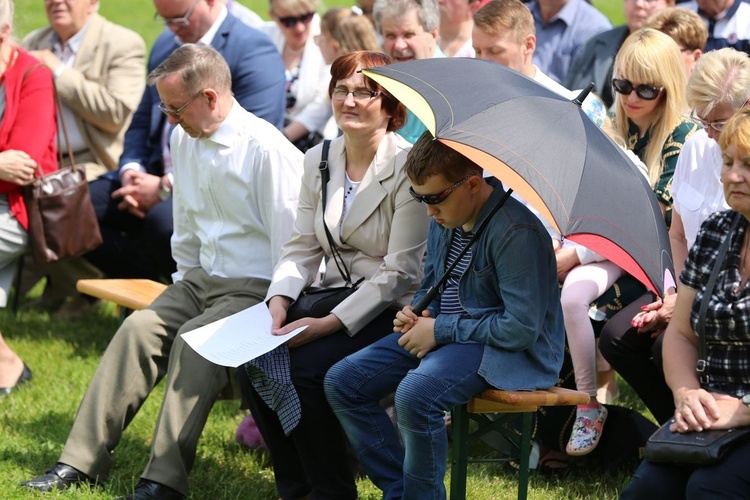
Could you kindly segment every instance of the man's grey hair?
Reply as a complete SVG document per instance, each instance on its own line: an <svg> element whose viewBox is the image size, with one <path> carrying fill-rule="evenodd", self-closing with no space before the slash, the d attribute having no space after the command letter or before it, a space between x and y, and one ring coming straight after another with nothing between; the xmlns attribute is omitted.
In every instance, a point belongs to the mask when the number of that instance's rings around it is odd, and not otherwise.
<svg viewBox="0 0 750 500"><path fill-rule="evenodd" d="M189 94L193 94L205 88L212 88L218 92L231 91L231 73L228 65L222 56L212 47L193 44L185 44L174 51L158 66L148 75L148 84L153 85L170 74L179 73L184 91Z"/></svg>
<svg viewBox="0 0 750 500"><path fill-rule="evenodd" d="M416 9L418 19L423 29L428 32L431 32L440 26L440 14L439 7L436 0L376 0L373 6L373 16L378 30L382 35L382 21L385 19L394 19L399 18L406 14L410 9Z"/></svg>

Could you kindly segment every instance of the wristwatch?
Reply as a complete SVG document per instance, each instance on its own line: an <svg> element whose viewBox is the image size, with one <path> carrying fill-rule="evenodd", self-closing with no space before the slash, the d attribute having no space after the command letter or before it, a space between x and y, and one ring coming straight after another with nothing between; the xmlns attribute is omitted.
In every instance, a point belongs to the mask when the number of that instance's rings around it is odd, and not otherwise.
<svg viewBox="0 0 750 500"><path fill-rule="evenodd" d="M749 407L750 407L750 393L746 394L741 398L743 404Z"/></svg>
<svg viewBox="0 0 750 500"><path fill-rule="evenodd" d="M165 184L164 181L163 176L160 180L159 185L158 197L161 201L165 201L166 200L170 197L172 193L172 189Z"/></svg>

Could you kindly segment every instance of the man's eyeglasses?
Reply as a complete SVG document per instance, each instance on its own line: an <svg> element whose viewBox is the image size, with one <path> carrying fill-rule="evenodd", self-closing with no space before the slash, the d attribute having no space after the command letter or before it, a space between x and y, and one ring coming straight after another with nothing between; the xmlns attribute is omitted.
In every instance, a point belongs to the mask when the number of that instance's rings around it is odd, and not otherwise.
<svg viewBox="0 0 750 500"><path fill-rule="evenodd" d="M287 28L293 28L299 23L307 24L313 19L315 12L311 12L298 16L276 17L277 21Z"/></svg>
<svg viewBox="0 0 750 500"><path fill-rule="evenodd" d="M195 0L192 5L189 9L183 16L175 18L166 18L160 15L158 12L154 14L154 19L155 21L165 25L176 25L185 26L189 25L189 19L191 16L197 5L201 0Z"/></svg>
<svg viewBox="0 0 750 500"><path fill-rule="evenodd" d="M343 87L337 87L333 89L331 99L337 101L345 101L348 95L351 93L355 101L360 102L368 101L378 96L382 95L382 92L372 91L365 89L359 89L351 91Z"/></svg>
<svg viewBox="0 0 750 500"><path fill-rule="evenodd" d="M158 107L161 111L167 115L180 120L182 119L182 113L187 107L191 103L198 97L202 94L204 90L202 89L195 94L186 102L183 105L176 109L172 109L168 107L163 103L159 103Z"/></svg>
<svg viewBox="0 0 750 500"><path fill-rule="evenodd" d="M623 79L615 79L612 80L612 88L617 92L624 95L628 95L635 91L638 97L645 100L655 100L663 90L663 87L658 87L646 85L642 85L634 86L630 81Z"/></svg>
<svg viewBox="0 0 750 500"><path fill-rule="evenodd" d="M441 203L456 189L471 177L479 174L478 170L474 170L460 180L455 183L439 194L429 194L423 195L417 194L410 186L409 191L411 195L417 202L424 203L428 205L435 205Z"/></svg>

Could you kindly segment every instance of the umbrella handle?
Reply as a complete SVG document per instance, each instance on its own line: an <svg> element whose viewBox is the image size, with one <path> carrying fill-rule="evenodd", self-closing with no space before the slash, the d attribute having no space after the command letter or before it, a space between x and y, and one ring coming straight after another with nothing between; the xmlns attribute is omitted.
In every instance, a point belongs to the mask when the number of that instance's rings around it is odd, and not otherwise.
<svg viewBox="0 0 750 500"><path fill-rule="evenodd" d="M576 98L571 101L578 106L581 106L585 99L595 86L594 82L590 82L580 93Z"/></svg>
<svg viewBox="0 0 750 500"><path fill-rule="evenodd" d="M421 298L418 303L413 306L413 311L418 317L422 315L422 313L429 305L438 293L438 288L435 286L431 286L427 291Z"/></svg>

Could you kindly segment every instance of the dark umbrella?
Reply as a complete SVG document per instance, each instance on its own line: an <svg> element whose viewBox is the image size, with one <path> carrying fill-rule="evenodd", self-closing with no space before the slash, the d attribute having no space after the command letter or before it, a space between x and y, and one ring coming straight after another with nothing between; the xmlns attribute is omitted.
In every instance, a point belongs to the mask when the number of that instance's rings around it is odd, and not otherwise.
<svg viewBox="0 0 750 500"><path fill-rule="evenodd" d="M443 58L419 60L363 70L366 75L379 83L417 115L437 139L471 159L518 193L556 227L564 237L590 248L618 265L659 295L674 282L672 260L667 230L657 201L646 179L625 153L590 120L577 103L568 100L515 71L491 62L474 59Z"/></svg>

